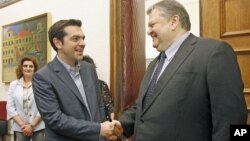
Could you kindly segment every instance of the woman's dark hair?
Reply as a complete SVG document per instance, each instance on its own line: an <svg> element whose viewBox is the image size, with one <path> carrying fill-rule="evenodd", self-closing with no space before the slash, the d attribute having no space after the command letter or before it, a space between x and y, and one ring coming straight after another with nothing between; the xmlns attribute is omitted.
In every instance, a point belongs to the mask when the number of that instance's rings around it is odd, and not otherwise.
<svg viewBox="0 0 250 141"><path fill-rule="evenodd" d="M88 55L84 55L82 59L82 61L85 61L89 63L94 65L96 69L96 66L93 59Z"/></svg>

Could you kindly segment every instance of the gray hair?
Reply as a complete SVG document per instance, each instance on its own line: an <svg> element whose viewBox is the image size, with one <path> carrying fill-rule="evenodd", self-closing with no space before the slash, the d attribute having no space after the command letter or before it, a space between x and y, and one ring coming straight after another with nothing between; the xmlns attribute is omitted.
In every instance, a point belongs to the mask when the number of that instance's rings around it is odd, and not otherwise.
<svg viewBox="0 0 250 141"><path fill-rule="evenodd" d="M172 17L170 16L178 15L180 20L181 26L183 28L188 31L191 29L191 25L188 13L187 12L183 5L178 2L175 0L163 0L151 6L147 11L148 16L154 9L162 10L160 11L164 12L161 14L167 18Z"/></svg>

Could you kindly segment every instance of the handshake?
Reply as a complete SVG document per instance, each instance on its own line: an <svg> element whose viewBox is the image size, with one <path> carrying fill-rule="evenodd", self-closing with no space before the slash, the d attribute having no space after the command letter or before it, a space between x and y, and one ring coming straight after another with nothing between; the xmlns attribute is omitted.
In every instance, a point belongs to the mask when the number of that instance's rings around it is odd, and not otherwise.
<svg viewBox="0 0 250 141"><path fill-rule="evenodd" d="M112 141L116 140L121 137L122 133L123 133L123 129L120 122L117 120L113 120L110 122L111 121L106 121L102 123L101 124L101 136L104 137L104 138L109 140Z"/></svg>

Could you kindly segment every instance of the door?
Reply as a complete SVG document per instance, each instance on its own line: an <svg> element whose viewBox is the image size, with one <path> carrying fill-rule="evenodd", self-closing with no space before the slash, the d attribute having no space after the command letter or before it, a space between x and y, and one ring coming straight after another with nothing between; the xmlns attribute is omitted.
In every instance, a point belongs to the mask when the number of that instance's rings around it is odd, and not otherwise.
<svg viewBox="0 0 250 141"><path fill-rule="evenodd" d="M250 7L250 0L200 0L201 22L201 36L213 38L223 40L231 44L234 49L235 50L242 74L242 78L244 82L244 91L245 99L247 104L248 112L248 124L250 124Z"/></svg>

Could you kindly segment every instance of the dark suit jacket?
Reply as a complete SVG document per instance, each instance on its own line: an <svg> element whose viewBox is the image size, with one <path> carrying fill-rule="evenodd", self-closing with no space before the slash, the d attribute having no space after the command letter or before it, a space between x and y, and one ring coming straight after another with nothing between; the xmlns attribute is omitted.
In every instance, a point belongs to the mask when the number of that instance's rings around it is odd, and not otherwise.
<svg viewBox="0 0 250 141"><path fill-rule="evenodd" d="M96 72L94 66L88 63L84 62L80 62L80 73L82 81L91 113L92 121L85 105L82 97L77 87L69 74L63 65L59 61L56 56L54 60L44 67L37 71L33 77L33 89L37 106L42 118L45 122L46 126L46 141L99 141L100 135L100 121L105 120L104 107L100 92L98 85L98 80Z"/></svg>
<svg viewBox="0 0 250 141"><path fill-rule="evenodd" d="M246 124L247 114L246 105L243 94L243 85L239 68L233 49L227 43L208 39L198 38L191 34L182 44L172 60L160 77L156 86L153 99L149 106L142 110L142 101L146 91L157 60L156 58L148 67L147 71L141 84L139 95L135 105L133 106L119 119L125 131L124 134L129 138L133 133L136 141L229 141L229 124Z"/></svg>

